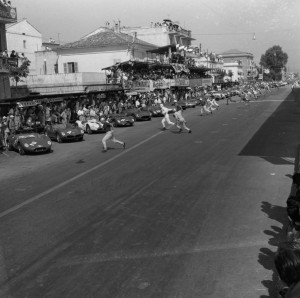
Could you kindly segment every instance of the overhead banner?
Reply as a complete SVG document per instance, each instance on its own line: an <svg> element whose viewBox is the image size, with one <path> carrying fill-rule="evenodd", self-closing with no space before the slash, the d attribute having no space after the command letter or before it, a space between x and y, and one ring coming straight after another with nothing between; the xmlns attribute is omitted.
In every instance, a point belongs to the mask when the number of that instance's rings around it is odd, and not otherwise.
<svg viewBox="0 0 300 298"><path fill-rule="evenodd" d="M11 7L7 5L4 5L0 0L0 22L7 23L12 23L17 22L17 13L16 8Z"/></svg>
<svg viewBox="0 0 300 298"><path fill-rule="evenodd" d="M149 92L154 90L153 85L153 81L151 80L140 80L138 81L134 81L133 80L131 89L132 91L141 92Z"/></svg>

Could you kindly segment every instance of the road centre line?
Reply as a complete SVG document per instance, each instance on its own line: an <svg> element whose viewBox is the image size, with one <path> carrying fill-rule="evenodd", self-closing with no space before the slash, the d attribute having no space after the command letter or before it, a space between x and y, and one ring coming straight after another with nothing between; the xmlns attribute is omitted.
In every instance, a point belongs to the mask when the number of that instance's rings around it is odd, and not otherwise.
<svg viewBox="0 0 300 298"><path fill-rule="evenodd" d="M131 151L135 149L152 139L163 133L162 131L159 132L136 144L128 149L126 149L120 153L97 165L79 174L78 174L71 178L64 181L53 187L52 187L45 191L28 199L23 202L0 213L0 219L8 215L29 204L47 195L80 178L104 166L118 158Z"/></svg>

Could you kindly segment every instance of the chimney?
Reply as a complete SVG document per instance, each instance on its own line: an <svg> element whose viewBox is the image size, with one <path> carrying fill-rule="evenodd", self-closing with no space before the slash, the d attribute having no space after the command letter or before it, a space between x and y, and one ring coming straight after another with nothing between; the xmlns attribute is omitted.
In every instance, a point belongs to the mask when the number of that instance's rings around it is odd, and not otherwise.
<svg viewBox="0 0 300 298"><path fill-rule="evenodd" d="M137 32L133 32L133 41L134 43L137 37Z"/></svg>

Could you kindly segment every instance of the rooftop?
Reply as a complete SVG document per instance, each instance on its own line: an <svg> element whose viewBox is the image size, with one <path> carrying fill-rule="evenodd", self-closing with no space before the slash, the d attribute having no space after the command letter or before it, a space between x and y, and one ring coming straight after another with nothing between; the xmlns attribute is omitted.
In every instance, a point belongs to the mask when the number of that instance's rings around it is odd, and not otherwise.
<svg viewBox="0 0 300 298"><path fill-rule="evenodd" d="M84 37L77 41L65 44L59 47L58 49L64 49L95 48L108 46L123 45L127 45L130 43L138 44L139 45L143 45L151 47L156 48L157 46L141 40L130 35L124 33L116 32L111 29L105 28L97 33Z"/></svg>

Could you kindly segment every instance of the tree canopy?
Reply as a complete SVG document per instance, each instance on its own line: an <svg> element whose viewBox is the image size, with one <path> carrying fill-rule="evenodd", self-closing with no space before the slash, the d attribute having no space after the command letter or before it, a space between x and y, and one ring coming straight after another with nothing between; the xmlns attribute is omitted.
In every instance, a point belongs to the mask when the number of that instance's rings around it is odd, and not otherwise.
<svg viewBox="0 0 300 298"><path fill-rule="evenodd" d="M24 59L19 59L22 62L20 63L22 64L18 65L19 60L17 59L8 65L9 71L9 76L16 82L16 86L17 84L23 78L27 77L29 73L29 67L31 62L26 58Z"/></svg>
<svg viewBox="0 0 300 298"><path fill-rule="evenodd" d="M275 45L267 50L261 57L260 64L263 67L270 70L269 74L268 75L271 79L276 80L280 80L282 77L282 70L285 70L288 59L288 57L287 53L283 52L282 48L278 45Z"/></svg>

